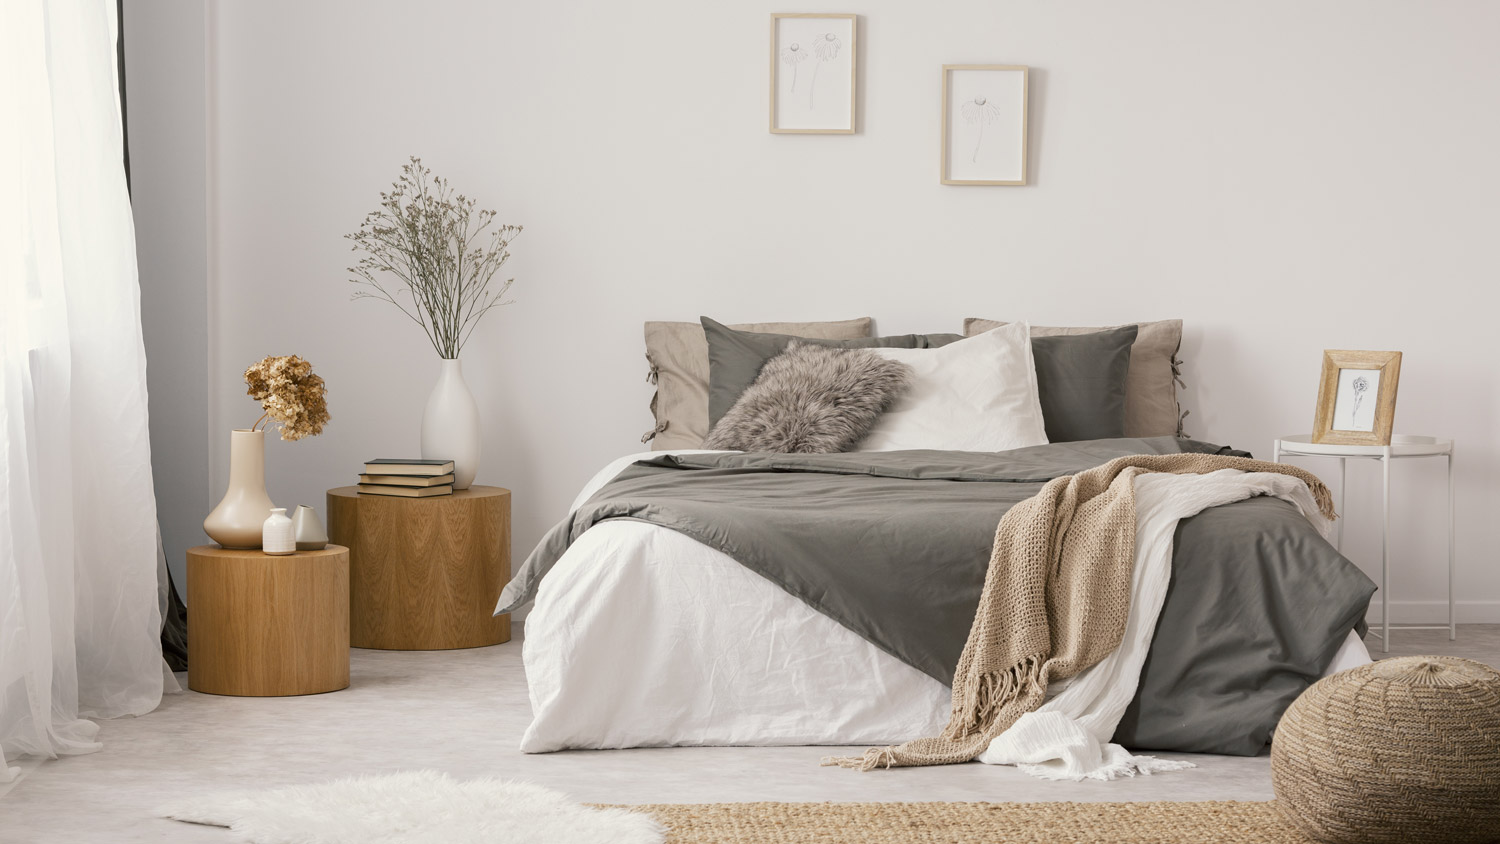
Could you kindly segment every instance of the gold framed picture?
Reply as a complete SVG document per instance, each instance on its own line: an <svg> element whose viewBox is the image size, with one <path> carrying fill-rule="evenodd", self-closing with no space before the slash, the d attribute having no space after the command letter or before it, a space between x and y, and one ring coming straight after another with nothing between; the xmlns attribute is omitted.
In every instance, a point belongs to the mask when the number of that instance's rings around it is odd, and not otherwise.
<svg viewBox="0 0 1500 844"><path fill-rule="evenodd" d="M1029 67L1014 65L943 65L940 182L945 185L1027 185L1027 111Z"/></svg>
<svg viewBox="0 0 1500 844"><path fill-rule="evenodd" d="M1326 350L1323 357L1321 380L1312 439L1316 443L1348 445L1390 445L1402 356L1400 351L1372 351Z"/></svg>
<svg viewBox="0 0 1500 844"><path fill-rule="evenodd" d="M856 129L857 51L857 14L777 13L771 15L770 94L770 132L778 134L854 134Z"/></svg>

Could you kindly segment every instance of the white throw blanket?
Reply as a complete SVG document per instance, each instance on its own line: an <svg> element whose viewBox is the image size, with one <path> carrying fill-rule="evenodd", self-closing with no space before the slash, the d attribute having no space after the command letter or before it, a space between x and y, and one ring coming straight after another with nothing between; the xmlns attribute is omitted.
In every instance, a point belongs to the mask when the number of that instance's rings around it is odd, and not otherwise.
<svg viewBox="0 0 1500 844"><path fill-rule="evenodd" d="M989 764L1014 764L1031 775L1054 780L1112 779L1194 766L1190 763L1133 755L1120 746L1108 743L1135 694L1170 580L1173 538L1178 522L1209 508L1261 495L1278 497L1295 505L1326 539L1332 532L1332 522L1322 516L1305 482L1279 473L1249 473L1227 469L1205 474L1144 473L1135 479L1137 531L1129 613L1121 646L1108 657L1070 680L1063 690L994 739L978 759Z"/></svg>

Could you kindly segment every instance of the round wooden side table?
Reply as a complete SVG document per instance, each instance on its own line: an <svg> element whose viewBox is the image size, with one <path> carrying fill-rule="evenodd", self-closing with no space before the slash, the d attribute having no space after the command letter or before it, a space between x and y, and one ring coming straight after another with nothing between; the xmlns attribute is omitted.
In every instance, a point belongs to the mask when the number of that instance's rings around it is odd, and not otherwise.
<svg viewBox="0 0 1500 844"><path fill-rule="evenodd" d="M360 494L355 486L332 489L327 492L329 538L350 548L350 640L353 647L398 650L435 650L481 647L510 641L510 617L493 615L501 590L510 577L510 490L478 485L448 495L420 498Z"/></svg>
<svg viewBox="0 0 1500 844"><path fill-rule="evenodd" d="M340 690L349 686L349 549L331 544L324 549L281 556L266 555L261 550L231 550L205 545L187 550L187 576L189 643L189 688L202 693L243 696L281 696L315 694Z"/></svg>

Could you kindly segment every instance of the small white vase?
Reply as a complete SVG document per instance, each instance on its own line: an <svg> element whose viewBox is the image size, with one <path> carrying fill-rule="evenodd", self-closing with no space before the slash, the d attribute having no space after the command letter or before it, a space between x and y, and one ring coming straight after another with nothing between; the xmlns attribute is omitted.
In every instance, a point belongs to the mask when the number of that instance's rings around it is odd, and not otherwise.
<svg viewBox="0 0 1500 844"><path fill-rule="evenodd" d="M329 540L325 529L314 509L306 505L298 505L292 518L297 551L321 550L325 548Z"/></svg>
<svg viewBox="0 0 1500 844"><path fill-rule="evenodd" d="M229 485L223 498L204 521L204 532L225 549L247 550L261 548L263 523L274 505L265 488L265 432L236 428L231 433Z"/></svg>
<svg viewBox="0 0 1500 844"><path fill-rule="evenodd" d="M291 555L296 549L296 540L292 521L286 514L285 508L272 508L269 517L263 522L262 535L262 551L268 555Z"/></svg>
<svg viewBox="0 0 1500 844"><path fill-rule="evenodd" d="M462 375L461 361L455 359L442 359L439 380L428 398L423 417L421 436L421 455L423 459L453 460L455 465L453 487L458 490L469 488L475 477L481 453L481 436L478 406Z"/></svg>

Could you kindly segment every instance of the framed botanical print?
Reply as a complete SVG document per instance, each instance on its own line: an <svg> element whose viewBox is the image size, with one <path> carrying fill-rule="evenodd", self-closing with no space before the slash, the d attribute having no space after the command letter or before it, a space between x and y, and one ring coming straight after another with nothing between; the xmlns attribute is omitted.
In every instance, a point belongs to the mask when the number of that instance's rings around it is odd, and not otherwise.
<svg viewBox="0 0 1500 844"><path fill-rule="evenodd" d="M779 13L771 15L770 96L770 132L781 134L853 134L856 130L857 16L853 14L817 14Z"/></svg>
<svg viewBox="0 0 1500 844"><path fill-rule="evenodd" d="M941 153L941 183L947 185L1025 185L1027 176L1027 106L1029 70L1026 66L1004 65L945 65L943 69Z"/></svg>
<svg viewBox="0 0 1500 844"><path fill-rule="evenodd" d="M1324 352L1320 388L1312 438L1313 442L1347 445L1390 445L1402 356L1402 352L1329 350Z"/></svg>

